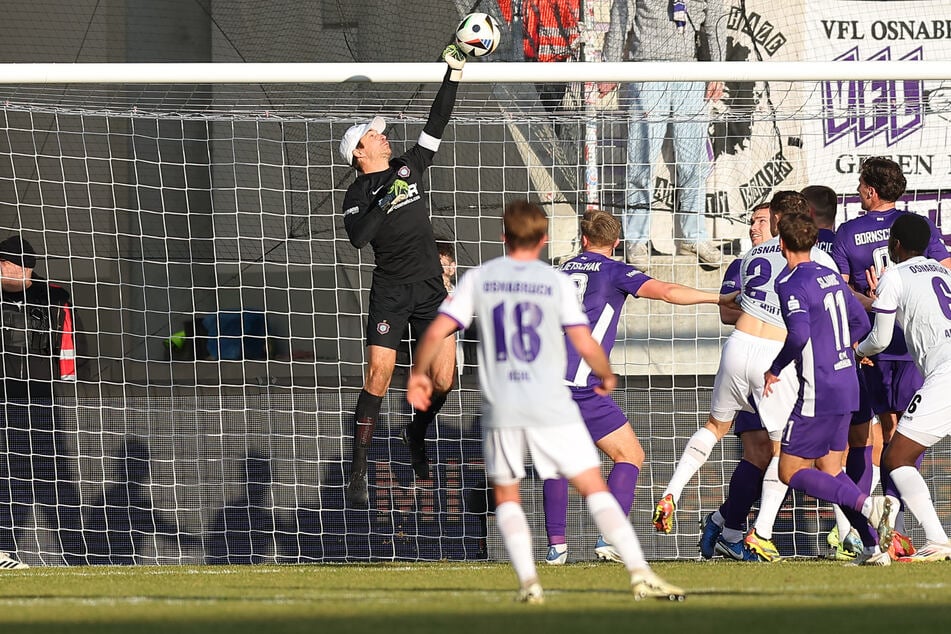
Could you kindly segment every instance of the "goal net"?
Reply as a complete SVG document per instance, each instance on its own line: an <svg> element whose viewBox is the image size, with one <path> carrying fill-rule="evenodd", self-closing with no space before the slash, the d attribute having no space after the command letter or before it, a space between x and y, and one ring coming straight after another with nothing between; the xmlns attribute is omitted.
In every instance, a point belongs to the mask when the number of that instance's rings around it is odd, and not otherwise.
<svg viewBox="0 0 951 634"><path fill-rule="evenodd" d="M0 443L0 545L30 564L279 562L504 558L482 469L473 333L462 335L458 383L426 441L435 477L416 482L397 434L412 416L403 388L411 351L403 347L370 452L370 511L352 511L343 505L354 410L364 367L364 326L373 256L350 245L343 230L341 201L355 173L336 156L340 137L351 124L382 114L396 152L415 143L428 112L443 66L421 64L420 76L382 82L393 66L367 66L350 81L323 83L334 68L304 68L296 81L183 81L176 72L114 83L106 78L44 83L37 78L0 83L0 238L22 234L41 254L35 274L68 288L76 310L80 362L77 382L56 385L55 408L26 408L8 399ZM746 225L751 207L780 190L827 184L839 193L838 222L858 216L857 171L863 156L890 155L905 169L910 186L898 205L929 216L948 234L946 174L950 174L951 82L913 75L869 80L869 60L947 60L951 45L930 2L879 2L872 13L844 21L838 1L824 8L763 0L726 3L727 58L742 61L824 61L851 69L825 82L726 75L726 97L700 111L679 110L667 124L703 119L710 148L702 163L706 230L723 254L720 266L700 268L695 258L676 255L677 207L691 185L678 182L676 150L666 142L652 169L650 274L660 279L717 290L727 264L749 246ZM211 32L204 61L305 61L268 52L284 38L312 62L375 62L436 60L460 16L471 10L491 11L504 25L504 47L487 61L470 62L449 127L427 181L436 238L452 244L460 273L502 253L500 215L505 202L520 197L541 201L550 214L552 243L544 256L554 262L578 250L577 217L589 205L624 215L629 205L627 84L634 80L633 64L608 65L623 88L595 99L594 84L578 81L578 69L598 73L593 64L537 64L524 75L518 3L401 3L402 11L327 0L308 4L314 14L265 21L249 8L214 14L209 3L188 3ZM631 299L625 308L612 361L623 382L615 394L647 452L631 517L649 558L697 558L698 520L719 505L740 450L732 435L722 441L680 498L675 535L659 537L650 528L650 513L688 439L706 419L721 345L730 331L714 311ZM797 494L786 499L773 538L783 555L822 555L833 520L829 506ZM928 452L922 468L942 518L949 515L951 447L944 441ZM571 559L590 558L597 531L573 493L567 525ZM533 475L521 487L539 559L545 554L540 481ZM590 2L578 57L599 49L611 4ZM69 33L78 23L108 42L108 29L79 3L57 28ZM124 21L127 37L177 24L140 15ZM39 56L33 61L110 61L90 49L72 59ZM545 85L565 87L557 102L541 102ZM907 20L910 3L934 19ZM516 77L510 81L486 81L492 73ZM911 537L923 536L909 515Z"/></svg>

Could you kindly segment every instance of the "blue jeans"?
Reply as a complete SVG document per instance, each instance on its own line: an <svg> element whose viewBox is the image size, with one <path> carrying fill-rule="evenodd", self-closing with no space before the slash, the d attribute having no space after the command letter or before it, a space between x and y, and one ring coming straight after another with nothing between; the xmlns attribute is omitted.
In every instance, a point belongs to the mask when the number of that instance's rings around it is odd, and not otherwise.
<svg viewBox="0 0 951 634"><path fill-rule="evenodd" d="M696 242L708 239L704 218L706 202L706 179L710 169L710 158L708 150L708 121L705 98L706 84L702 82L663 82L659 83L632 83L627 85L621 100L630 110L628 137L626 177L626 196L627 208L624 219L625 241L633 243L646 243L650 237L650 209L653 198L653 162L660 154L669 124L671 128L675 157L675 171L680 203L676 215L684 242Z"/></svg>

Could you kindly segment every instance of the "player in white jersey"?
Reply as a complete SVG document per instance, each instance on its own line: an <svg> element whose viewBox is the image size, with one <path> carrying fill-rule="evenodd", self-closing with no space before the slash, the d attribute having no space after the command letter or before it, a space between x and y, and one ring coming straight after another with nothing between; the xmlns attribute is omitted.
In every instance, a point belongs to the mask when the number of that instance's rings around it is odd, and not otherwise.
<svg viewBox="0 0 951 634"><path fill-rule="evenodd" d="M759 514L755 528L745 538L746 547L761 559L768 561L779 560L779 554L771 540L773 523L788 490L778 477L779 439L797 397L798 383L794 368L788 366L783 373L780 391L775 391L767 398L763 397L764 375L771 361L782 347L786 332L774 286L776 278L785 270L786 263L780 249L778 236L748 251L741 264L741 293L738 301L743 311L737 321L735 329L724 345L713 391L710 414L707 423L691 437L654 512L653 521L656 530L669 533L672 529L674 510L684 487L707 459L714 446L729 430L736 413L750 410L751 398L771 439L772 458L765 472ZM770 201L771 227L775 236L777 222L785 213L809 213L809 203L800 193L792 191L780 191ZM813 249L814 260L825 265L835 265L828 255L818 249ZM738 559L750 559L744 553L734 552L728 555ZM734 551L743 550L739 544L732 544Z"/></svg>
<svg viewBox="0 0 951 634"><path fill-rule="evenodd" d="M951 560L951 543L938 517L926 483L914 465L923 452L951 433L951 400L946 395L951 378L951 272L939 263L923 256L931 235L930 226L924 218L908 213L896 219L891 228L888 245L889 257L896 265L887 268L878 281L877 296L872 305L876 317L872 332L858 345L857 355L871 356L883 350L890 343L896 323L903 330L908 348L924 378L924 383L911 399L883 456L884 467L888 470L903 500L924 528L928 543L903 560L916 561Z"/></svg>
<svg viewBox="0 0 951 634"><path fill-rule="evenodd" d="M601 382L595 392L607 395L617 385L607 356L592 335L571 279L538 260L547 239L548 218L539 206L520 199L505 206L503 222L507 256L491 260L462 276L452 299L443 303L437 316L422 338L408 382L407 398L414 407L427 407L434 387L428 373L444 338L478 318L480 327L479 374L482 397L483 446L487 477L491 480L496 504L496 522L521 586L517 599L535 604L544 600L535 565L530 530L520 502L519 481L525 476L524 453L529 450L536 472L544 479L563 475L577 488L602 534L620 554L630 574L634 596L683 599L684 591L660 579L650 570L633 529L601 475L599 456L564 381L566 366L565 334Z"/></svg>

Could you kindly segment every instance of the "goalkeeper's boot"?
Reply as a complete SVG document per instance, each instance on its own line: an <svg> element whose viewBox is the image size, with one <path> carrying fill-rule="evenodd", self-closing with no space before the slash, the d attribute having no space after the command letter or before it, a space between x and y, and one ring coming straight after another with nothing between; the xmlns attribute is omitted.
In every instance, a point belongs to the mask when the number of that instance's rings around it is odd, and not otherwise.
<svg viewBox="0 0 951 634"><path fill-rule="evenodd" d="M652 523L656 531L668 534L673 530L674 517L676 505L671 494L666 494L657 504L652 519Z"/></svg>
<svg viewBox="0 0 951 634"><path fill-rule="evenodd" d="M663 580L651 570L646 568L634 570L631 576L631 589L636 601L648 597L652 598L665 599L672 601L683 601L686 595L684 590Z"/></svg>
<svg viewBox="0 0 951 634"><path fill-rule="evenodd" d="M750 551L759 556L762 561L771 562L776 562L781 560L782 558L774 543L769 539L764 538L756 533L755 529L749 532L744 539L745 544Z"/></svg>
<svg viewBox="0 0 951 634"><path fill-rule="evenodd" d="M545 560L547 565L562 565L566 563L567 559L567 544L550 544Z"/></svg>
<svg viewBox="0 0 951 634"><path fill-rule="evenodd" d="M356 470L351 472L351 479L346 488L345 492L347 507L352 509L363 510L369 508L368 493L368 486L367 473L365 467L361 470Z"/></svg>
<svg viewBox="0 0 951 634"><path fill-rule="evenodd" d="M736 542L728 542L721 536L717 541L715 547L716 552L727 558L737 561L752 562L759 562L763 560L756 554L750 551L743 540Z"/></svg>
<svg viewBox="0 0 951 634"><path fill-rule="evenodd" d="M597 559L604 561L610 561L619 563L623 563L620 553L609 543L604 540L602 536L599 537L594 548Z"/></svg>
<svg viewBox="0 0 951 634"><path fill-rule="evenodd" d="M515 598L515 601L520 603L535 604L540 604L544 603L544 594L542 588L538 582L533 582L521 588Z"/></svg>
<svg viewBox="0 0 951 634"><path fill-rule="evenodd" d="M17 561L10 557L9 553L0 551L0 570L17 570L28 569L30 565Z"/></svg>
<svg viewBox="0 0 951 634"><path fill-rule="evenodd" d="M902 556L898 561L905 562L920 562L943 561L951 560L951 542L942 543L928 542L910 556Z"/></svg>
<svg viewBox="0 0 951 634"><path fill-rule="evenodd" d="M701 534L699 544L700 551L703 558L707 559L711 559L714 555L716 551L716 544L722 532L722 527L716 524L713 519L713 513L708 513L701 524Z"/></svg>
<svg viewBox="0 0 951 634"><path fill-rule="evenodd" d="M401 432L401 440L409 449L411 465L417 479L425 480L430 478L430 464L425 447L425 442L415 440L412 435L408 424Z"/></svg>

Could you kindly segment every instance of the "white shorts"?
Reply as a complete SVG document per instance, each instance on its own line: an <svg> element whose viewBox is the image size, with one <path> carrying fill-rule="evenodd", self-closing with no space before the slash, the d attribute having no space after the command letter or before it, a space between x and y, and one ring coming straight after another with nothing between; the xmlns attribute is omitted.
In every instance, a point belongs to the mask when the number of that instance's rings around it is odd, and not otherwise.
<svg viewBox="0 0 951 634"><path fill-rule="evenodd" d="M739 411L753 411L750 405L750 398L756 407L764 426L774 440L779 440L798 397L799 384L794 365L790 363L779 375L780 381L772 386L772 393L767 397L763 397L764 375L783 346L783 342L757 337L735 329L723 346L720 362L714 384L710 413L711 417L719 421L731 421Z"/></svg>
<svg viewBox="0 0 951 634"><path fill-rule="evenodd" d="M549 479L559 476L571 478L591 468L600 468L601 463L597 450L585 425L580 422L576 423L530 427L486 428L483 435L483 447L486 473L490 483L504 485L515 483L525 477L525 455L527 450L532 459L534 467L540 478Z"/></svg>
<svg viewBox="0 0 951 634"><path fill-rule="evenodd" d="M946 436L951 435L951 400L948 396L948 387L951 380L951 369L947 371L927 376L921 388L916 392L898 423L897 432L925 447L931 447Z"/></svg>

